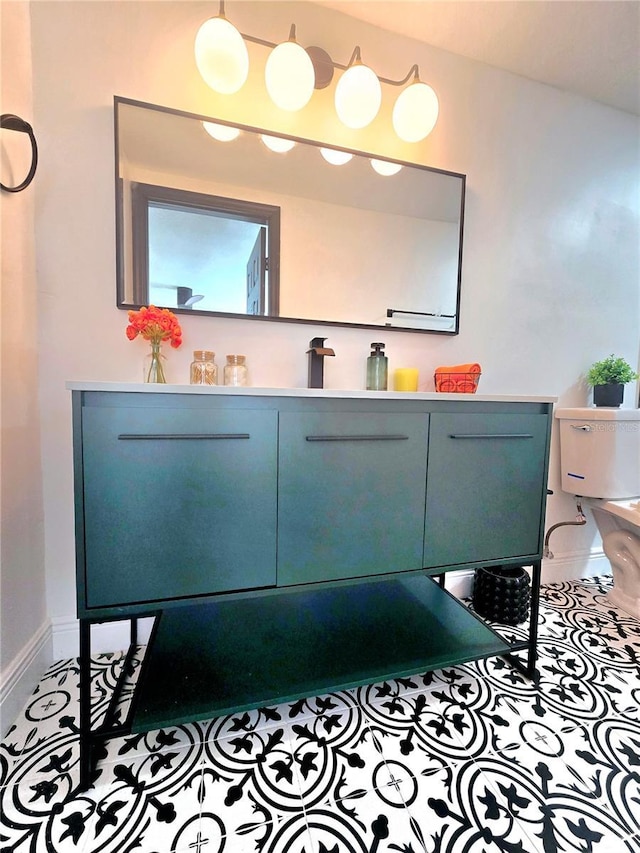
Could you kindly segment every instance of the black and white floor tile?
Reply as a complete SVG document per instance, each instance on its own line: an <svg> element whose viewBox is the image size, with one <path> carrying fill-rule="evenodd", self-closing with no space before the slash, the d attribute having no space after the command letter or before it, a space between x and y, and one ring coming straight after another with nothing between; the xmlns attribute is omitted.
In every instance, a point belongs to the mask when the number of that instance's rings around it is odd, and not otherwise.
<svg viewBox="0 0 640 853"><path fill-rule="evenodd" d="M533 684L500 659L488 659L440 671L211 720L110 740L101 753L95 785L78 794L78 661L59 661L46 673L0 750L0 853L318 853L640 853L640 622L608 604L609 577L544 586L541 607L538 681ZM104 706L122 663L118 656L102 655L94 661L94 707ZM523 628L505 628L507 634L520 635Z"/></svg>

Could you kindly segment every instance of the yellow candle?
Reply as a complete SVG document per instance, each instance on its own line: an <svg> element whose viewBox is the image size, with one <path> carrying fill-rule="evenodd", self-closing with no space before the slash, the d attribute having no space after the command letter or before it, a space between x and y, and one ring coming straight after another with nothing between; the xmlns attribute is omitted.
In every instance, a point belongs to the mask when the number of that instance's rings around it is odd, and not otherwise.
<svg viewBox="0 0 640 853"><path fill-rule="evenodd" d="M415 392L418 388L418 369L414 368L397 368L394 373L394 391Z"/></svg>

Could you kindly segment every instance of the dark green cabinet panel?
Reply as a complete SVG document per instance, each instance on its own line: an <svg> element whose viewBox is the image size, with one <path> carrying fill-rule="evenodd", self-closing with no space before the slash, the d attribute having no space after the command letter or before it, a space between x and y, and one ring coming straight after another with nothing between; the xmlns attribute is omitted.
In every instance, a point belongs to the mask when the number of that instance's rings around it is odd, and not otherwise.
<svg viewBox="0 0 640 853"><path fill-rule="evenodd" d="M540 551L541 526L546 490L546 459L549 420L547 414L487 414L470 412L461 414L433 414L430 423L424 561L425 567L443 566L537 555Z"/></svg>
<svg viewBox="0 0 640 853"><path fill-rule="evenodd" d="M280 415L278 586L418 569L422 567L428 419L427 413L284 412Z"/></svg>
<svg viewBox="0 0 640 853"><path fill-rule="evenodd" d="M277 413L273 411L167 409L138 407L84 407L82 411L86 606L92 608L210 594L228 590L275 585L276 576L276 513Z"/></svg>

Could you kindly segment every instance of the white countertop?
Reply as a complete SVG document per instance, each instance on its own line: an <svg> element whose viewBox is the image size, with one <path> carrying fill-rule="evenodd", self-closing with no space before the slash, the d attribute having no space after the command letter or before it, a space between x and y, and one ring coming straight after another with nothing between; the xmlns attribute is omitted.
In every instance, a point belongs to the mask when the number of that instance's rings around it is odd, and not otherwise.
<svg viewBox="0 0 640 853"><path fill-rule="evenodd" d="M463 394L450 393L375 391L338 389L277 388L214 386L88 381L66 381L66 389L73 391L107 391L116 392L194 394L245 396L304 397L360 399L397 399L477 401L486 402L518 402L555 403L558 398L550 396Z"/></svg>

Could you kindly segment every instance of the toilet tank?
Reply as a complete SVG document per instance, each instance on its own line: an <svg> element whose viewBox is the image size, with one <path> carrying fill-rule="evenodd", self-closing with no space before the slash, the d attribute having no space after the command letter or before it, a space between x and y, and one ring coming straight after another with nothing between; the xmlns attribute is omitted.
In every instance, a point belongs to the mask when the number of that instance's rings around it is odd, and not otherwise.
<svg viewBox="0 0 640 853"><path fill-rule="evenodd" d="M562 489L570 494L614 500L640 496L640 409L590 408L559 408L554 413L560 424L560 445Z"/></svg>

